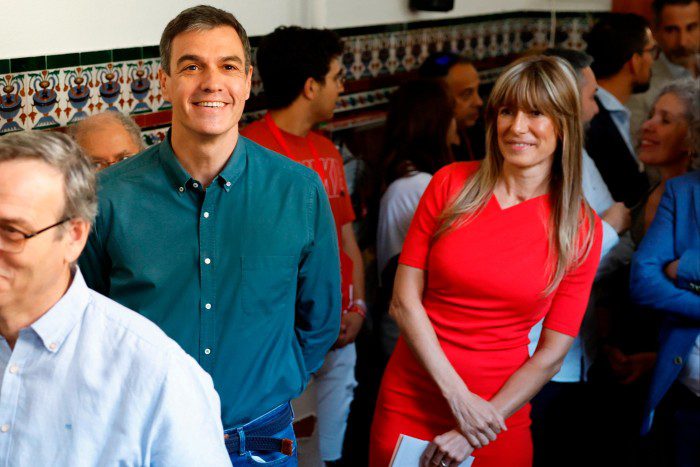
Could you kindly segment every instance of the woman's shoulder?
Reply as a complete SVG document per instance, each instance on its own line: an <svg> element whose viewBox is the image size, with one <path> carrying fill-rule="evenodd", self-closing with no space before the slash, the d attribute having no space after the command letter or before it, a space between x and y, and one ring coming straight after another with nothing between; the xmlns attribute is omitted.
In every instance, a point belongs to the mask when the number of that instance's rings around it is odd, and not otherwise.
<svg viewBox="0 0 700 467"><path fill-rule="evenodd" d="M480 161L467 161L463 162L455 162L444 167L437 171L433 177L435 183L443 183L447 182L450 184L462 184L472 176L477 171L480 166Z"/></svg>

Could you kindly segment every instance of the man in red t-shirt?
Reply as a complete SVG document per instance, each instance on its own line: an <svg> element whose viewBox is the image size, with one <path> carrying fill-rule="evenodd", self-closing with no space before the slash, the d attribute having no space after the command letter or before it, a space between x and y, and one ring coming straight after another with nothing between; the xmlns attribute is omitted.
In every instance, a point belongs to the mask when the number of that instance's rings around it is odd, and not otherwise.
<svg viewBox="0 0 700 467"><path fill-rule="evenodd" d="M343 73L339 59L344 47L338 36L330 30L308 29L293 26L277 28L274 32L263 38L257 52L257 65L264 87L269 110L264 118L245 127L240 133L261 145L284 155L315 170L321 178L329 198L335 221L340 246L343 301L343 310L333 310L342 314L340 333L334 349L327 356L324 364L315 377L321 458L328 464L341 458L345 428L355 385L354 370L356 357L354 341L362 325L367 309L364 299L364 272L361 254L353 230L352 222L355 218L345 177L342 157L329 139L311 131L314 126L331 118L339 95L343 90Z"/></svg>

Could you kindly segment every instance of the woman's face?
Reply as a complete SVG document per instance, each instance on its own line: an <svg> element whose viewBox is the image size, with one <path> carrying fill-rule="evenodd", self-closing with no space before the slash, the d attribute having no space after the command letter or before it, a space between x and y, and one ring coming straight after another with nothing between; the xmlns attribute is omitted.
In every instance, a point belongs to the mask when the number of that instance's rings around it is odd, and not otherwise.
<svg viewBox="0 0 700 467"><path fill-rule="evenodd" d="M685 111L682 101L674 94L668 93L659 97L655 104L650 117L641 127L641 140L638 157L643 163L654 166L663 166L677 163L687 158L688 154L688 123L684 115Z"/></svg>
<svg viewBox="0 0 700 467"><path fill-rule="evenodd" d="M506 164L523 169L543 165L550 167L557 144L557 137L555 125L551 118L537 111L528 111L507 107L503 107L498 111L497 124L498 146Z"/></svg>

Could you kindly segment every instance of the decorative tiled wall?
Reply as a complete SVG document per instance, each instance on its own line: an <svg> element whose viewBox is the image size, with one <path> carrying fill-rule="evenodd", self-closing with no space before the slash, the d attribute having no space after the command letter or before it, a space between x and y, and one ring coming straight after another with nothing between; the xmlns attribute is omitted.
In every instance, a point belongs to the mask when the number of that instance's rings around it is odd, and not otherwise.
<svg viewBox="0 0 700 467"><path fill-rule="evenodd" d="M160 62L156 46L117 50L0 60L0 134L29 129L49 129L72 124L90 115L107 110L131 114L143 127L164 126L169 119L169 103L163 100L157 77ZM550 19L539 14L497 15L426 24L364 28L339 31L345 38L345 52L341 60L345 68L348 93L342 96L336 112L372 107L386 102L395 85L373 85L377 78L399 76L416 68L431 51L447 50L469 55L478 62L487 62L491 59L510 56L535 47L545 47L549 42ZM584 46L582 35L590 26L592 18L581 13L558 18L556 41L558 45L578 49ZM254 102L262 94L262 84L256 72L254 76L250 110L244 116L244 121L255 120L263 110ZM500 66L492 66L480 70L482 82L492 82L500 71ZM144 137L151 143L162 139L165 129L144 130ZM359 83L367 83L362 86L352 86Z"/></svg>

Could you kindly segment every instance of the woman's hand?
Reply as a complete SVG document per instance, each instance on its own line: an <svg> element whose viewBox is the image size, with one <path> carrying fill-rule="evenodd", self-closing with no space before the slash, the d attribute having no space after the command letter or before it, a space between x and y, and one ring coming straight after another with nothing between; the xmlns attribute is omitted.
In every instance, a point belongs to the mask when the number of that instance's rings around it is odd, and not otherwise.
<svg viewBox="0 0 700 467"><path fill-rule="evenodd" d="M421 467L433 467L437 466L442 467L455 467L465 460L473 452L474 448L460 432L456 430L451 431L435 437L426 449L421 457L420 464Z"/></svg>
<svg viewBox="0 0 700 467"><path fill-rule="evenodd" d="M461 390L455 392L455 396L449 396L446 398L452 412L457 422L460 432L464 435L471 446L476 449L488 445L490 441L495 441L500 430L507 430L503 416L499 412L494 405L463 387Z"/></svg>

